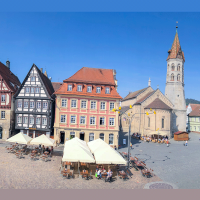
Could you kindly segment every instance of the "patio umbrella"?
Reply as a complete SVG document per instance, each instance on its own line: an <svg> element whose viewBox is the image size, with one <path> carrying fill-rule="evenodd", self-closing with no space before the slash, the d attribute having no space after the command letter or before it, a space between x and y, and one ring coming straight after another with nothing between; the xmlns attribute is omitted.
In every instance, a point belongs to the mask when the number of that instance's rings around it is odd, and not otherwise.
<svg viewBox="0 0 200 200"><path fill-rule="evenodd" d="M89 149L86 143L84 144L85 143L80 143L79 141L75 139L71 139L71 140L65 142L65 146L68 146L66 147L71 146L77 145L80 146L85 149L88 150L89 150Z"/></svg>
<svg viewBox="0 0 200 200"><path fill-rule="evenodd" d="M20 133L17 134L6 140L6 141L11 142L17 143L16 142L20 144L28 144L32 139L32 138L20 132Z"/></svg>
<svg viewBox="0 0 200 200"><path fill-rule="evenodd" d="M55 140L52 139L43 134L33 139L30 143L30 144L35 145L39 145L40 144L46 146L55 146Z"/></svg>

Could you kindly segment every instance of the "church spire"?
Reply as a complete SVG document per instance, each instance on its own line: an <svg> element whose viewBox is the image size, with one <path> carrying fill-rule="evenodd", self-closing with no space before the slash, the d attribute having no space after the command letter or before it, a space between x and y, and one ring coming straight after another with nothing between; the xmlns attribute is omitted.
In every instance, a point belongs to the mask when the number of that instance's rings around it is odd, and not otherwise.
<svg viewBox="0 0 200 200"><path fill-rule="evenodd" d="M184 54L182 50L181 49L180 43L178 35L178 30L177 32L178 26L177 24L176 27L176 32L174 40L171 48L168 52L169 53L167 59L167 60L170 59L180 58L184 60L185 62Z"/></svg>

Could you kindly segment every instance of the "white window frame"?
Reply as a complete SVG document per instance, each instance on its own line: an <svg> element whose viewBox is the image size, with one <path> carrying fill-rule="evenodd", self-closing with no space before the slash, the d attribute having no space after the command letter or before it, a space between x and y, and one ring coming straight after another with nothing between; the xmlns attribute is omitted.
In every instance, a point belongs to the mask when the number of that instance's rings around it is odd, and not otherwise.
<svg viewBox="0 0 200 200"><path fill-rule="evenodd" d="M71 99L71 108L77 108L77 100L75 99Z"/></svg>
<svg viewBox="0 0 200 200"><path fill-rule="evenodd" d="M94 133L89 133L89 142L92 141L94 141L94 137ZM93 139L91 139L92 137Z"/></svg>
<svg viewBox="0 0 200 200"><path fill-rule="evenodd" d="M47 118L44 118L43 116L42 121L42 125L47 125Z"/></svg>
<svg viewBox="0 0 200 200"><path fill-rule="evenodd" d="M101 126L105 125L105 117L100 117L99 119L99 125ZM103 124L100 123L101 121L102 118L103 120L102 119L103 123Z"/></svg>
<svg viewBox="0 0 200 200"><path fill-rule="evenodd" d="M77 87L77 91L81 92L82 90L82 85L78 85Z"/></svg>
<svg viewBox="0 0 200 200"><path fill-rule="evenodd" d="M91 93L92 91L92 86L87 86L87 92Z"/></svg>
<svg viewBox="0 0 200 200"><path fill-rule="evenodd" d="M18 103L17 107L20 108L22 108L22 100L19 100L17 101Z"/></svg>
<svg viewBox="0 0 200 200"><path fill-rule="evenodd" d="M101 93L101 87L96 87L96 93Z"/></svg>
<svg viewBox="0 0 200 200"><path fill-rule="evenodd" d="M29 124L32 124L30 125L34 124L34 117L30 117L29 120ZM33 121L32 122L32 120L33 120Z"/></svg>
<svg viewBox="0 0 200 200"><path fill-rule="evenodd" d="M41 123L41 117L36 117L36 125L40 125ZM38 122L39 122L39 123L38 124Z"/></svg>
<svg viewBox="0 0 200 200"><path fill-rule="evenodd" d="M25 108L28 108L29 106L29 101L24 101L24 109ZM25 105L27 105L27 107L25 107ZM26 103L27 103L28 104L26 104Z"/></svg>
<svg viewBox="0 0 200 200"><path fill-rule="evenodd" d="M62 99L61 103L61 107L67 107L67 99Z"/></svg>
<svg viewBox="0 0 200 200"><path fill-rule="evenodd" d="M30 87L25 87L25 93L28 94L30 93Z"/></svg>
<svg viewBox="0 0 200 200"><path fill-rule="evenodd" d="M72 124L76 124L76 115L71 115L70 120L71 125ZM72 120L73 120L73 121L72 122Z"/></svg>
<svg viewBox="0 0 200 200"><path fill-rule="evenodd" d="M114 102L110 102L110 106L109 106L111 111L112 110L115 108L115 103ZM113 106L111 106L112 105L113 103ZM113 108L112 109L112 107L113 107Z"/></svg>
<svg viewBox="0 0 200 200"><path fill-rule="evenodd" d="M106 87L105 93L108 94L110 94L110 88L108 87Z"/></svg>
<svg viewBox="0 0 200 200"><path fill-rule="evenodd" d="M106 102L100 102L100 109L102 110L106 110Z"/></svg>
<svg viewBox="0 0 200 200"><path fill-rule="evenodd" d="M104 141L105 138L105 134L104 133L100 133L99 135L100 136L98 137ZM100 137L102 137L101 134L103 134L103 139Z"/></svg>
<svg viewBox="0 0 200 200"><path fill-rule="evenodd" d="M38 87L35 88L35 93L38 93L36 94L40 93L40 88Z"/></svg>
<svg viewBox="0 0 200 200"><path fill-rule="evenodd" d="M36 81L36 77L35 76L31 76L30 79L32 81Z"/></svg>
<svg viewBox="0 0 200 200"><path fill-rule="evenodd" d="M36 103L36 107L37 109L41 109L41 102L39 101L37 102Z"/></svg>
<svg viewBox="0 0 200 200"><path fill-rule="evenodd" d="M90 104L90 109L96 109L96 106L97 102L95 101L91 101ZM94 105L95 105L95 106L94 107Z"/></svg>
<svg viewBox="0 0 200 200"><path fill-rule="evenodd" d="M95 125L96 124L95 121L96 123L96 118L94 117L90 117L90 125ZM91 124L91 122L92 122L92 123Z"/></svg>
<svg viewBox="0 0 200 200"><path fill-rule="evenodd" d="M17 123L22 123L22 116L18 116L17 119Z"/></svg>
<svg viewBox="0 0 200 200"><path fill-rule="evenodd" d="M35 92L35 88L33 87L31 87L31 94L34 94Z"/></svg>
<svg viewBox="0 0 200 200"><path fill-rule="evenodd" d="M112 134L109 134L109 145L113 145L114 143L114 134L110 133ZM110 143L111 139L110 141L111 137L112 135L112 143Z"/></svg>
<svg viewBox="0 0 200 200"><path fill-rule="evenodd" d="M87 101L85 100L81 100L81 109L86 109L87 107ZM84 102L86 103L83 103Z"/></svg>
<svg viewBox="0 0 200 200"><path fill-rule="evenodd" d="M30 106L31 110L33 108L35 108L35 102L34 101L30 101ZM33 106L32 107L32 105L33 105Z"/></svg>
<svg viewBox="0 0 200 200"><path fill-rule="evenodd" d="M86 124L86 116L80 116L80 124ZM84 120L84 123L81 122Z"/></svg>
<svg viewBox="0 0 200 200"><path fill-rule="evenodd" d="M5 119L5 111L1 111L1 119Z"/></svg>
<svg viewBox="0 0 200 200"><path fill-rule="evenodd" d="M68 91L72 91L72 85L70 83L68 86Z"/></svg>
<svg viewBox="0 0 200 200"><path fill-rule="evenodd" d="M6 101L5 98L6 100L6 95L1 95L1 102L5 102Z"/></svg>
<svg viewBox="0 0 200 200"><path fill-rule="evenodd" d="M23 119L23 123L28 124L28 116L24 116Z"/></svg>
<svg viewBox="0 0 200 200"><path fill-rule="evenodd" d="M43 109L47 109L48 107L48 102L44 101L46 102L43 102Z"/></svg>
<svg viewBox="0 0 200 200"><path fill-rule="evenodd" d="M115 118L109 118L109 126L114 126L115 124Z"/></svg>
<svg viewBox="0 0 200 200"><path fill-rule="evenodd" d="M66 115L61 115L60 120L61 123L66 123Z"/></svg>

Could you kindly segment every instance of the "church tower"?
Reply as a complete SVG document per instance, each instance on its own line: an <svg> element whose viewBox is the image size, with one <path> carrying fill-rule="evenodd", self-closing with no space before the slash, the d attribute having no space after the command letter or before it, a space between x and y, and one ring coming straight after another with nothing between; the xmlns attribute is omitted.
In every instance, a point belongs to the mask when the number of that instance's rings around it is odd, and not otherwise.
<svg viewBox="0 0 200 200"><path fill-rule="evenodd" d="M186 104L185 100L184 83L184 65L185 59L183 51L181 49L177 29L178 28L176 25L176 32L174 40L171 48L168 52L167 63L167 75L166 80L165 95L172 103L174 105L172 115L172 119L171 123L172 133L179 131L186 131Z"/></svg>

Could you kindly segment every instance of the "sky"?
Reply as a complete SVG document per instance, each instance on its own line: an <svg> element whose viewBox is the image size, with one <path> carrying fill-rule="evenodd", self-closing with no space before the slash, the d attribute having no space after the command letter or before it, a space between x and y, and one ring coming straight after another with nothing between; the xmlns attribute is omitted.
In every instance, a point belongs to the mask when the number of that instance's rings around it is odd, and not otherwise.
<svg viewBox="0 0 200 200"><path fill-rule="evenodd" d="M118 90L119 94L124 98L130 91L132 92L147 87L149 78L151 79L151 85L154 90L158 87L164 94L166 79L168 50L171 48L176 31L176 21L178 21L178 33L181 46L185 56L184 74L185 82L185 97L200 100L199 85L200 67L200 39L199 35L200 29L200 13L174 12L79 12L0 12L0 61L5 64L9 58L11 70L22 82L30 69L33 63L47 71L48 76L52 78L52 82L61 82L71 76L81 68L86 67L113 69L117 70Z"/></svg>

